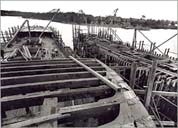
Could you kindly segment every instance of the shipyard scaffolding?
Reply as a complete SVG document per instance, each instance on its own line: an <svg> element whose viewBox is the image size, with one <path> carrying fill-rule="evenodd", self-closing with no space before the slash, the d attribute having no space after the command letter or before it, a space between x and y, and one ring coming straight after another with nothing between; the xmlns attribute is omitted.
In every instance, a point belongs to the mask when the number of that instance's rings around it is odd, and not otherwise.
<svg viewBox="0 0 178 128"><path fill-rule="evenodd" d="M158 127L177 127L177 95L178 97L177 88L177 79L178 81L177 73L178 59L174 57L169 56L170 49L168 48L163 52L158 48L173 38L177 36L177 33L159 45L149 39L142 31L137 28L134 29L134 33L133 40L131 44L123 41L116 32L116 30L110 27L106 26L99 26L92 24L86 26L74 25L72 26L74 51L77 56L84 57L97 58L109 66L113 69L126 81L139 97L140 99L147 109ZM144 47L144 41L137 41L137 34L141 34L150 44L149 50Z"/></svg>

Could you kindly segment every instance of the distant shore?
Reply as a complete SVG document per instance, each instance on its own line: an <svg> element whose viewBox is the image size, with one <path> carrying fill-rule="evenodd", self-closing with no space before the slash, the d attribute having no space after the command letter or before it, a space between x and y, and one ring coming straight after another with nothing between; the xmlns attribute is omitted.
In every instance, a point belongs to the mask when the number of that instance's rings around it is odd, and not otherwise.
<svg viewBox="0 0 178 128"><path fill-rule="evenodd" d="M105 26L118 27L126 29L139 29L143 30L156 29L177 29L177 21L162 20L146 19L140 18L142 19L130 18L125 18L110 16L105 17L97 16L95 17L91 15L78 13L73 12L69 12L65 13L61 12L55 17L56 18L52 21L56 22L74 24L80 24L84 25L85 24L94 24L98 25ZM15 11L1 10L1 16L19 16L25 18L37 19L44 20L50 20L54 14L55 12L40 13L32 12L25 12Z"/></svg>

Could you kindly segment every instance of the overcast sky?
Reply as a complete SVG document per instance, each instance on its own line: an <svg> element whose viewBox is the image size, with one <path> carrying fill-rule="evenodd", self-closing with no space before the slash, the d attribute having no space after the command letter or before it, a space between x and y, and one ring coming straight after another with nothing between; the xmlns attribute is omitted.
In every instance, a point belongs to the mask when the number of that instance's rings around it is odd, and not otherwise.
<svg viewBox="0 0 178 128"><path fill-rule="evenodd" d="M32 12L47 12L53 9L55 9L59 8L63 12L69 12L74 11L72 12L77 12L81 9L87 14L91 14L95 16L104 16L113 15L113 13L114 9L118 8L119 10L116 16L120 16L126 18L131 18L129 17L137 18L141 18L142 15L145 15L148 20L149 18L156 19L165 19L177 21L177 1L1 1L1 9L4 10L14 10Z"/></svg>

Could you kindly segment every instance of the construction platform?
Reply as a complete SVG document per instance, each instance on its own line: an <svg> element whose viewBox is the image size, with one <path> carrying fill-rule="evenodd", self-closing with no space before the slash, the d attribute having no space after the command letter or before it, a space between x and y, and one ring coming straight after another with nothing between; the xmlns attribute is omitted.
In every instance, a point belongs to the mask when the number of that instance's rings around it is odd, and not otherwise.
<svg viewBox="0 0 178 128"><path fill-rule="evenodd" d="M104 27L92 25L88 25L86 29L82 29L81 25L73 25L73 38L74 52L81 57L97 58L104 63L117 72L127 83L134 91L138 96L149 112L154 118L158 122L156 126L165 127L177 127L177 95L178 97L177 88L177 84L178 78L177 74L178 68L178 59L173 57L169 56L170 49L165 49L164 53L158 48L176 36L177 34L174 35L157 47L155 42L154 44L141 30L134 30L133 41L131 44L122 40L113 28L109 27ZM146 49L144 46L144 41L137 41L137 34L138 32L148 40L150 44L150 48Z"/></svg>

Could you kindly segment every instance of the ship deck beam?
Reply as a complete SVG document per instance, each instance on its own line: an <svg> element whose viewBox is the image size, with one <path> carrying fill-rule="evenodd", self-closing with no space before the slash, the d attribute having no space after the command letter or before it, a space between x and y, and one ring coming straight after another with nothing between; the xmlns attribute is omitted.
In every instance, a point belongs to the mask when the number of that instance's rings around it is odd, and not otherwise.
<svg viewBox="0 0 178 128"><path fill-rule="evenodd" d="M102 81L107 85L116 91L118 91L122 88L121 87L114 83L109 80L98 73L83 63L71 56L69 56L72 60L83 67L95 76Z"/></svg>
<svg viewBox="0 0 178 128"><path fill-rule="evenodd" d="M62 73L46 74L34 75L30 76L32 75L26 76L21 76L13 77L1 78L1 82L2 86L13 85L18 84L29 83L42 82L49 81L62 80L69 79L86 78L91 78L95 76L93 75L87 71L82 71L84 72L72 72ZM106 72L104 71L98 71L98 73L104 76L106 75Z"/></svg>
<svg viewBox="0 0 178 128"><path fill-rule="evenodd" d="M114 98L110 98L110 100L104 100L92 103L83 104L81 105L77 105L66 107L61 108L58 113L52 114L48 116L48 118L57 119L58 115L68 114L70 114L66 116L68 116L73 115L74 117L77 116L99 116L105 112L106 113L107 113L109 109L108 109L109 107L112 111L112 107L113 108L120 105L119 104L119 103L124 102L124 98L118 97L121 99L119 100ZM38 123L44 122L41 118L46 118L46 116L40 116L38 117L29 119L19 122L7 125L2 128L17 127L23 127ZM49 120L44 121L46 122L47 121ZM119 110L119 107L118 108Z"/></svg>
<svg viewBox="0 0 178 128"><path fill-rule="evenodd" d="M35 62L54 62L58 61L59 62L66 61L70 61L70 59L68 58L62 58L47 60L42 60L33 58L35 59L29 61L32 63ZM17 64L15 63L19 64L23 63L27 63L27 61L21 60L10 60L12 61L5 62L1 62L1 64L5 65L8 64L6 65L13 64ZM93 58L80 58L81 61L84 61L90 59L88 60L93 60Z"/></svg>
<svg viewBox="0 0 178 128"><path fill-rule="evenodd" d="M87 71L82 67L77 66L79 67L75 67L61 68L45 69L41 70L43 69L26 70L20 71L15 71L5 72L1 73L1 78L5 77L8 78L6 77L20 76L33 75L40 74L44 74L57 73L72 72L81 71L79 72L83 71ZM101 71L105 69L101 66L92 66L91 68L97 71Z"/></svg>
<svg viewBox="0 0 178 128"><path fill-rule="evenodd" d="M78 67L78 64L74 63L64 64L60 64L60 63L58 64L51 64L45 65L47 64L38 65L34 65L30 66L32 65L24 66L19 66L7 67L3 67L1 68L1 72L18 71L21 70L27 70L38 69L42 69L47 68L45 69L49 68L47 69L56 68L61 68L74 67ZM92 66L99 66L101 65L95 62L89 62L84 64L87 64L85 65Z"/></svg>
<svg viewBox="0 0 178 128"><path fill-rule="evenodd" d="M37 65L41 65L44 64L42 65L47 64L45 65L50 64L70 64L74 62L68 59L65 60L53 60L39 61L29 61L27 64L27 61L21 62L17 62L11 63L7 62L9 63L1 63L1 67L12 67L17 66L15 67L22 66ZM97 62L93 59L87 59L89 60L85 59L81 59L81 61L85 63L90 62L96 63L94 62Z"/></svg>
<svg viewBox="0 0 178 128"><path fill-rule="evenodd" d="M21 84L13 85L1 86L1 96L8 96L13 95L22 94L23 91L23 94L34 92L49 90L54 90L64 88L73 88L86 87L98 85L102 84L102 82L97 78L81 78L79 79L73 79L61 80L53 81L41 82L31 83Z"/></svg>
<svg viewBox="0 0 178 128"><path fill-rule="evenodd" d="M61 89L57 91L50 91L34 93L30 93L25 95L15 95L7 97L3 97L1 100L2 109L5 110L10 110L11 108L15 109L32 106L41 105L43 102L44 98L49 98L58 97L58 100L61 101L66 100L71 98L69 97L75 97L83 95L89 95L93 97L107 95L104 93L109 91L112 92L112 89L108 87L105 85L100 85L102 86L94 87L85 88L71 89L67 88L65 89Z"/></svg>

